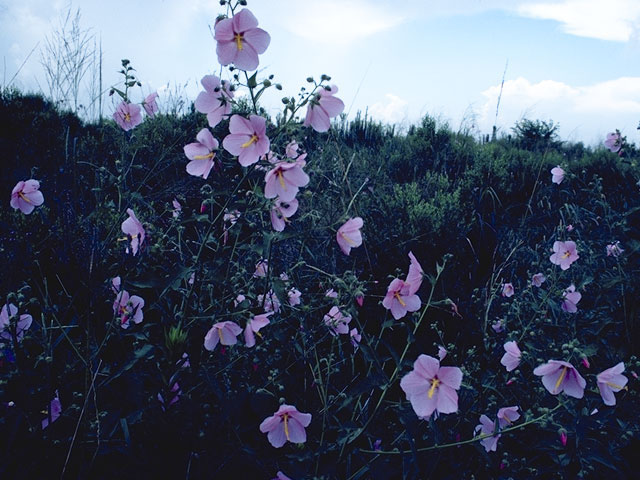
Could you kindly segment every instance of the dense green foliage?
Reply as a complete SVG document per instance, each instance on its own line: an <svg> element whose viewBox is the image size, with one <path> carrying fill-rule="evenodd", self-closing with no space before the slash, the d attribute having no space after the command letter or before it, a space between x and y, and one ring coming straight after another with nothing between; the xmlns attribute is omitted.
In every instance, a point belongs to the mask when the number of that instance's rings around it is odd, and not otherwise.
<svg viewBox="0 0 640 480"><path fill-rule="evenodd" d="M0 247L5 273L0 279L0 296L33 316L34 324L17 348L5 341L0 358L0 478L50 478L65 470L69 478L272 478L279 468L292 478L632 478L640 465L633 455L640 446L638 382L630 372L640 372L640 256L640 153L630 145L621 157L604 149L560 142L551 123L522 121L510 136L484 143L426 117L404 135L369 120L341 121L325 135L295 126L267 128L274 151L295 138L308 153L306 170L312 180L300 196L300 210L282 234L272 233L263 192L263 174L226 156L206 181L186 175L183 149L207 123L204 115L156 116L126 134L111 121L87 125L41 98L4 90L0 95L2 174L0 181ZM397 383L420 353L435 356L439 344L447 349L446 365L460 366L464 373L458 413L419 421ZM253 351L239 345L209 353L201 342L213 322L234 319L243 326L259 295L273 289L283 304L292 285L302 291L302 304L276 316ZM390 279L406 270L408 251L413 251L431 280L419 291L426 309L397 322L379 305ZM541 419L501 437L497 453L486 453L478 442L422 452L421 448L471 439L479 416L509 405L519 405L525 421ZM306 444L273 450L257 426L277 409L280 398L313 416ZM530 370L552 358L578 364L586 356L592 368L579 368L589 383L583 400L550 396ZM110 278L120 275L126 288L145 299L144 322L125 331L114 326ZM629 383L615 407L604 407L595 387L595 374L624 360ZM334 303L352 315L363 337L359 350L327 332L321 318ZM38 178L46 203L28 217L9 207L9 193L18 180ZM120 227L127 208L134 208L149 238L139 256L126 255ZM335 229L352 215L364 218L364 245L345 257L335 243ZM548 261L554 240L576 240L581 258L565 273ZM525 354L521 368L508 374L499 363L504 341L516 339ZM57 390L63 407L62 417L45 430L41 429L42 412ZM577 314L561 311L562 292L572 282L584 295ZM166 399L179 379L181 399L165 409L156 396L160 392ZM243 213L225 239L223 214L234 209ZM268 258L270 275L262 280L251 276L259 259ZM552 184L549 170L561 164L568 176L560 185ZM625 249L622 257L607 257L605 247L618 240ZM531 288L531 275L543 271L548 279L542 289ZM517 294L510 299L499 296L504 282L512 282ZM227 134L227 121L211 132L220 140ZM497 334L490 325L502 319L507 333ZM232 303L240 292L250 300L236 309ZM176 220L171 211L174 197L183 205ZM331 287L340 294L335 301L323 295ZM366 297L362 309L353 301L361 292ZM560 443L558 431L568 432L568 445ZM378 438L383 454L372 452Z"/></svg>

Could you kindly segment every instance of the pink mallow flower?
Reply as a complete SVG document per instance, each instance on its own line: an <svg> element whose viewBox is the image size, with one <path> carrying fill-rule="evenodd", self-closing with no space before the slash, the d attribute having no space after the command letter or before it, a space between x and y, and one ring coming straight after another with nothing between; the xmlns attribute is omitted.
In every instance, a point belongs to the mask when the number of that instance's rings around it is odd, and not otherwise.
<svg viewBox="0 0 640 480"><path fill-rule="evenodd" d="M301 298L301 293L298 289L294 288L293 288L288 291L288 295L289 301L290 306L295 306L300 304L301 303L300 296Z"/></svg>
<svg viewBox="0 0 640 480"><path fill-rule="evenodd" d="M143 308L146 302L140 297L135 295L131 296L126 290L121 290L116 296L113 306L114 313L118 317L121 328L126 329L130 327L130 321L133 321L136 325L143 321Z"/></svg>
<svg viewBox="0 0 640 480"><path fill-rule="evenodd" d="M497 333L502 333L504 330L504 321L501 319L494 322L491 327Z"/></svg>
<svg viewBox="0 0 640 480"><path fill-rule="evenodd" d="M576 243L572 241L568 241L564 242L560 241L555 241L553 245L553 253L550 257L550 261L554 264L560 266L562 270L567 270L573 262L579 258L577 251Z"/></svg>
<svg viewBox="0 0 640 480"><path fill-rule="evenodd" d="M512 283L505 283L502 289L502 293L501 293L503 297L510 297L514 295L514 291L515 291L513 286Z"/></svg>
<svg viewBox="0 0 640 480"><path fill-rule="evenodd" d="M329 331L332 336L336 336L338 334L349 334L349 330L348 325L352 319L351 316L342 313L337 306L333 306L328 313L324 316L323 320L326 326L329 327Z"/></svg>
<svg viewBox="0 0 640 480"><path fill-rule="evenodd" d="M317 94L309 99L306 116L303 125L310 126L318 132L325 132L329 130L330 126L330 118L335 117L341 114L345 107L343 101L334 96L338 91L338 87L334 85L330 87L321 87Z"/></svg>
<svg viewBox="0 0 640 480"><path fill-rule="evenodd" d="M255 278L263 278L267 276L268 270L268 261L263 259L256 263L255 268L255 270L253 276Z"/></svg>
<svg viewBox="0 0 640 480"><path fill-rule="evenodd" d="M182 393L179 386L178 382L175 382L169 392L168 397L170 399L168 403L167 408L172 405L173 405L179 401L179 398ZM160 391L157 395L157 398L161 405L162 410L165 411L165 405L166 403L164 397Z"/></svg>
<svg viewBox="0 0 640 480"><path fill-rule="evenodd" d="M173 218L178 218L182 210L182 207L178 200L174 198L172 201L173 211L172 209L172 214Z"/></svg>
<svg viewBox="0 0 640 480"><path fill-rule="evenodd" d="M494 434L496 430L495 422L490 419L490 418L483 414L480 417L480 424L475 427L474 432L475 436L479 433L482 435L492 435L481 440L480 439L480 444L485 448L486 452L495 451L497 450L497 443L501 435L499 434Z"/></svg>
<svg viewBox="0 0 640 480"><path fill-rule="evenodd" d="M265 176L265 187L264 194L265 198L272 198L279 197L282 202L289 202L293 201L298 192L300 187L306 186L309 182L309 176L302 170L305 164L304 160L294 162L280 162L276 164L274 168L268 171Z"/></svg>
<svg viewBox="0 0 640 480"><path fill-rule="evenodd" d="M279 232L283 231L290 217L294 215L297 211L299 204L298 200L294 198L294 199L288 202L284 202L279 198L277 198L272 207L270 213L270 217L273 229Z"/></svg>
<svg viewBox="0 0 640 480"><path fill-rule="evenodd" d="M577 313L577 304L581 299L581 294L575 291L575 287L572 283L563 293L563 297L564 299L561 305L562 310L568 313Z"/></svg>
<svg viewBox="0 0 640 480"><path fill-rule="evenodd" d="M356 328L352 328L349 333L352 346L356 349L359 347L359 344L361 340L361 335Z"/></svg>
<svg viewBox="0 0 640 480"><path fill-rule="evenodd" d="M352 248L356 248L362 245L362 236L360 230L363 226L363 221L361 217L354 217L356 218L351 218L340 227L337 232L336 237L337 242L340 248L345 255L349 255Z"/></svg>
<svg viewBox="0 0 640 480"><path fill-rule="evenodd" d="M240 165L246 167L257 162L261 156L269 152L270 145L270 141L266 134L266 119L260 116L252 115L247 119L239 115L233 115L230 121L229 128L230 134L225 137L223 141L223 147L231 154L237 156Z"/></svg>
<svg viewBox="0 0 640 480"><path fill-rule="evenodd" d="M253 71L258 67L259 62L258 55L265 52L270 42L270 37L267 32L257 27L258 21L249 9L243 9L232 17L218 21L215 26L215 33L214 37L217 42L217 54L219 63L224 66L232 64L240 70Z"/></svg>
<svg viewBox="0 0 640 480"><path fill-rule="evenodd" d="M253 347L255 344L255 336L256 334L261 337L259 330L269 324L270 322L268 317L274 313L272 312L268 312L263 314L255 316L248 321L244 331L245 345L248 347Z"/></svg>
<svg viewBox="0 0 640 480"><path fill-rule="evenodd" d="M232 107L231 100L234 95L229 82L222 80L214 75L205 75L200 82L206 91L200 92L194 103L194 107L198 112L206 114L209 125L212 129L222 120L223 116L228 116L231 112Z"/></svg>
<svg viewBox="0 0 640 480"><path fill-rule="evenodd" d="M333 290L333 288L331 288L325 292L325 297L334 298L338 298L338 293Z"/></svg>
<svg viewBox="0 0 640 480"><path fill-rule="evenodd" d="M199 176L206 180L214 164L215 152L219 146L218 142L207 128L203 128L196 136L197 142L186 145L183 149L186 156L190 161L186 166L187 173L194 176Z"/></svg>
<svg viewBox="0 0 640 480"><path fill-rule="evenodd" d="M624 250L620 245L620 241L616 241L615 243L607 245L606 248L606 252L607 256L612 256L616 258L621 255Z"/></svg>
<svg viewBox="0 0 640 480"><path fill-rule="evenodd" d="M158 96L158 92L153 92L144 99L143 103L143 107L148 116L153 117L159 110L156 100Z"/></svg>
<svg viewBox="0 0 640 480"><path fill-rule="evenodd" d="M266 298L263 294L258 295L257 300L258 304L262 304L264 298L264 303L263 307L265 311L278 313L281 307L281 304L277 296L273 290L268 290L270 291L266 294Z"/></svg>
<svg viewBox="0 0 640 480"><path fill-rule="evenodd" d="M624 363L620 362L615 366L605 370L597 375L597 383L600 393L605 405L612 406L616 405L616 400L614 393L624 389L629 379L621 373L624 371Z"/></svg>
<svg viewBox="0 0 640 480"><path fill-rule="evenodd" d="M44 200L43 195L39 190L40 185L38 180L30 179L25 181L19 181L12 190L10 204L12 208L21 210L23 214L31 214L35 207L43 204Z"/></svg>
<svg viewBox="0 0 640 480"><path fill-rule="evenodd" d="M511 372L513 370L518 367L521 359L521 352L516 342L514 341L510 341L505 343L503 347L505 351L505 353L501 359L500 363L506 368L507 372Z"/></svg>
<svg viewBox="0 0 640 480"><path fill-rule="evenodd" d="M0 311L0 338L4 339L11 342L13 338L13 331L10 319L18 314L18 308L12 304L5 304ZM15 324L15 334L18 342L22 341L25 331L29 329L32 323L32 316L28 314L21 314Z"/></svg>
<svg viewBox="0 0 640 480"><path fill-rule="evenodd" d="M499 423L500 429L505 428L512 424L520 418L520 414L518 412L518 406L512 406L510 407L506 407L500 408L497 414L497 418Z"/></svg>
<svg viewBox="0 0 640 480"><path fill-rule="evenodd" d="M532 280L532 284L537 287L539 288L546 280L546 276L542 273L538 273L533 275Z"/></svg>
<svg viewBox="0 0 640 480"><path fill-rule="evenodd" d="M235 345L237 342L237 336L242 332L242 328L234 322L228 321L215 323L207 333L204 338L204 348L209 351L213 351L219 342L222 345Z"/></svg>
<svg viewBox="0 0 640 480"><path fill-rule="evenodd" d="M557 166L551 169L552 179L552 183L560 184L564 179L565 175L565 171L559 166Z"/></svg>
<svg viewBox="0 0 640 480"><path fill-rule="evenodd" d="M283 472L279 471L278 471L275 478L271 480L294 480L284 474Z"/></svg>
<svg viewBox="0 0 640 480"><path fill-rule="evenodd" d="M118 106L112 117L118 125L125 131L129 131L142 123L142 117L141 110L139 105L122 101Z"/></svg>
<svg viewBox="0 0 640 480"><path fill-rule="evenodd" d="M542 376L542 382L545 387L552 395L556 395L563 391L568 395L579 399L583 397L586 384L585 380L571 364L564 361L550 360L545 364L541 365L534 369L533 373L538 376Z"/></svg>
<svg viewBox="0 0 640 480"><path fill-rule="evenodd" d="M389 284L387 292L382 303L385 308L391 311L393 317L397 320L405 316L409 312L414 312L420 309L421 305L421 299L415 292L411 285L401 280L396 278Z"/></svg>
<svg viewBox="0 0 640 480"><path fill-rule="evenodd" d="M285 148L285 153L286 157L294 159L299 155L298 150L299 146L297 142L293 140L287 144Z"/></svg>
<svg viewBox="0 0 640 480"><path fill-rule="evenodd" d="M435 410L441 414L454 413L458 410L458 396L456 391L461 387L462 371L456 367L441 367L438 359L422 353L414 363L414 369L401 379L400 385L418 417L427 419Z"/></svg>
<svg viewBox="0 0 640 480"><path fill-rule="evenodd" d="M137 218L133 210L129 208L127 211L129 218L122 222L121 228L122 232L130 238L132 255L136 255L144 241L145 237L145 231L141 223ZM125 253L129 253L129 248L127 248Z"/></svg>
<svg viewBox="0 0 640 480"><path fill-rule="evenodd" d="M46 418L42 420L41 425L43 430L47 428L50 424L54 422L60 417L62 411L62 407L57 390L55 396L50 402L48 414Z"/></svg>
<svg viewBox="0 0 640 480"><path fill-rule="evenodd" d="M611 133L607 134L607 137L604 143L605 147L611 151L611 152L615 153L619 152L622 146L622 139L620 134L617 130L615 133Z"/></svg>
<svg viewBox="0 0 640 480"><path fill-rule="evenodd" d="M262 433L267 433L267 437L272 446L276 448L280 448L288 441L298 444L306 442L306 433L305 428L309 426L312 418L311 414L299 412L295 407L289 405L283 404L279 408L272 416L267 418L261 423L259 428Z"/></svg>

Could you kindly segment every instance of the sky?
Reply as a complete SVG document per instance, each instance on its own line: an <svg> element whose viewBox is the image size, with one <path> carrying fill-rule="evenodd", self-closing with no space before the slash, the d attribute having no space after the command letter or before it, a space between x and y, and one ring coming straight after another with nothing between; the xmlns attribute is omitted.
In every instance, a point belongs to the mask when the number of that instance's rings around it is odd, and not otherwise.
<svg viewBox="0 0 640 480"><path fill-rule="evenodd" d="M260 100L271 116L282 108L281 97L295 95L310 76L330 75L351 119L358 111L380 121L406 128L427 114L457 130L463 129L477 135L490 133L495 122L500 133L509 133L516 122L524 118L555 122L562 139L596 145L603 141L607 133L619 129L631 142L640 143L640 34L640 0L354 0L249 0L248 7L271 37L269 48L260 58L258 78L273 74L284 90L269 89ZM216 16L224 11L217 0L0 0L0 53L4 62L2 86L12 85L27 91L48 91L41 59L47 39L68 10L80 9L82 28L88 29L103 46L103 84L117 86L121 58L130 59L144 87L131 95L139 102L148 93L159 90L159 105L167 107L178 92L193 101L201 89L199 82L203 75L221 72L211 31ZM105 107L105 114L113 109L111 99Z"/></svg>

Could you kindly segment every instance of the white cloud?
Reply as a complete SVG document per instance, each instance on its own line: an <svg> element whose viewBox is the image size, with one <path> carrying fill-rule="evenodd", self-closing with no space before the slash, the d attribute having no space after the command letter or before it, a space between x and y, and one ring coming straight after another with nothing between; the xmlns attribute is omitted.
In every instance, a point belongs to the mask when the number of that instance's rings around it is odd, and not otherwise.
<svg viewBox="0 0 640 480"><path fill-rule="evenodd" d="M509 128L522 118L549 120L560 123L562 135L575 134L580 130L582 138L592 138L617 128L627 128L630 132L635 130L635 126L640 118L640 77L626 77L584 86L572 86L559 81L547 80L533 83L524 78L520 77L514 80L505 81L501 99L498 122L498 126L505 126ZM494 121L497 101L500 94L500 84L489 88L482 93L486 100L480 111L480 123L483 131L490 131Z"/></svg>
<svg viewBox="0 0 640 480"><path fill-rule="evenodd" d="M364 0L325 0L320 7L312 2L302 1L297 2L289 8L285 26L289 31L301 37L318 42L340 45L347 45L352 42L395 27L402 22L404 18L394 13L396 9L385 9Z"/></svg>
<svg viewBox="0 0 640 480"><path fill-rule="evenodd" d="M378 102L372 105L369 109L369 113L371 117L386 123L392 124L399 123L407 119L408 111L408 102L405 100L391 93L385 94L386 102Z"/></svg>
<svg viewBox="0 0 640 480"><path fill-rule="evenodd" d="M627 42L637 35L640 22L640 0L563 0L559 2L530 3L521 6L516 10L520 15L538 19L554 20L560 22L565 32L577 36L620 42Z"/></svg>

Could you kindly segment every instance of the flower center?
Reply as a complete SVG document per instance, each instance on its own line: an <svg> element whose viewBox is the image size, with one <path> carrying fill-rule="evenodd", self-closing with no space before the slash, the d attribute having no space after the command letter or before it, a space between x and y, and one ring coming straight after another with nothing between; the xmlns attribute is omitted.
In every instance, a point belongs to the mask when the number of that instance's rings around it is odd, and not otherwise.
<svg viewBox="0 0 640 480"><path fill-rule="evenodd" d="M351 245L355 245L355 242L352 240L342 232L340 232L340 234L345 241Z"/></svg>
<svg viewBox="0 0 640 480"><path fill-rule="evenodd" d="M439 385L441 382L438 378L434 378L432 379L431 380L431 386L428 392L428 398L430 399L433 397L435 390Z"/></svg>
<svg viewBox="0 0 640 480"><path fill-rule="evenodd" d="M568 258L570 256L570 252L568 251L566 251L562 256L561 258L564 259Z"/></svg>
<svg viewBox="0 0 640 480"><path fill-rule="evenodd" d="M394 296L403 307L406 307L406 303L402 300L398 291L396 291L395 293L394 291Z"/></svg>
<svg viewBox="0 0 640 480"><path fill-rule="evenodd" d="M126 122L130 122L131 120L131 115L129 113L125 113L124 117L124 121Z"/></svg>
<svg viewBox="0 0 640 480"><path fill-rule="evenodd" d="M236 43L237 48L239 51L243 50L243 34L239 33L236 33L234 37L234 39Z"/></svg>
<svg viewBox="0 0 640 480"><path fill-rule="evenodd" d="M220 343L223 343L223 339L222 328L219 328L217 329L220 340Z"/></svg>
<svg viewBox="0 0 640 480"><path fill-rule="evenodd" d="M289 415L288 413L284 413L283 415L284 427L285 437L286 435L287 440L291 440L289 438L289 430L288 425Z"/></svg>
<svg viewBox="0 0 640 480"><path fill-rule="evenodd" d="M568 369L565 365L564 367L563 365L561 374L559 377L555 385L554 389L557 393L557 391L559 387L562 382L563 381Z"/></svg>
<svg viewBox="0 0 640 480"><path fill-rule="evenodd" d="M198 155L194 156L194 160L213 159L215 155L215 153L214 152L210 152L206 155Z"/></svg>
<svg viewBox="0 0 640 480"><path fill-rule="evenodd" d="M278 179L282 189L285 190L286 190L286 186L283 175L282 170L278 170L277 175L278 175Z"/></svg>
<svg viewBox="0 0 640 480"><path fill-rule="evenodd" d="M258 141L258 136L254 133L247 142L243 143L241 146L242 148L246 148Z"/></svg>
<svg viewBox="0 0 640 480"><path fill-rule="evenodd" d="M21 190L20 192L18 192L19 197L24 200L24 201L28 203L32 203L23 193Z"/></svg>

